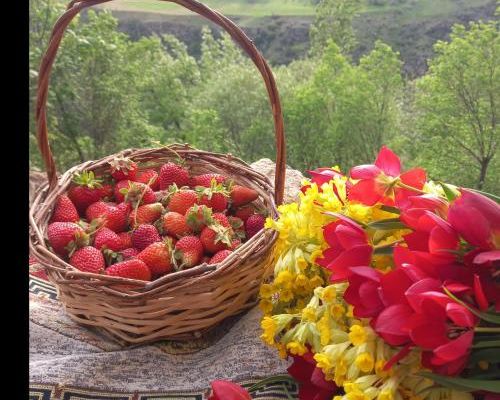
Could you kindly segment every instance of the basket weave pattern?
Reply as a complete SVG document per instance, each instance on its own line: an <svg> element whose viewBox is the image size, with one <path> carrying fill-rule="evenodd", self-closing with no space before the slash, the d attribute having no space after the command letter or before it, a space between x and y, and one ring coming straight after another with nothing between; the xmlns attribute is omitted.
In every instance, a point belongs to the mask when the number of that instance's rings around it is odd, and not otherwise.
<svg viewBox="0 0 500 400"><path fill-rule="evenodd" d="M123 345L140 344L163 339L186 340L200 335L228 317L239 313L255 304L257 291L262 280L270 271L273 245L276 239L276 232L263 230L242 245L221 263L216 265L203 264L187 270L172 273L150 282L83 272L76 269L52 252L46 242L46 232L54 204L58 196L68 190L75 172L92 171L98 176L109 170L109 162L118 155L124 155L137 162L141 167L158 169L163 164L181 157L192 174L211 172L223 174L240 184L253 188L259 193L258 205L266 209L270 217L277 217L276 204L280 204L284 195L285 154L283 120L277 88L269 66L247 36L231 21L217 12L194 0L164 0L177 3L209 19L225 29L250 57L263 77L269 97L274 120L277 149L277 164L274 187L267 177L252 169L248 164L233 156L194 149L188 145L177 144L151 149L128 149L96 161L88 161L70 169L57 178L55 164L48 140L46 118L46 105L50 72L64 32L71 20L81 9L110 0L84 0L71 2L66 11L55 24L49 45L40 67L36 115L38 144L47 170L48 182L38 190L30 210L30 251L46 269L49 278L56 286L59 298L71 318L84 325L96 327L103 333Z"/></svg>

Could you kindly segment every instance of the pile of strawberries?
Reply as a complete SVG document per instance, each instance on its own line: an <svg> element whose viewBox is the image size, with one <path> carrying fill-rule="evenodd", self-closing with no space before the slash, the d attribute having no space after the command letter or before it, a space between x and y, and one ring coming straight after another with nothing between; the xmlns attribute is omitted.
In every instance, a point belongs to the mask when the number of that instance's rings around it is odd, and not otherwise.
<svg viewBox="0 0 500 400"><path fill-rule="evenodd" d="M151 169L139 169L137 163L125 157L117 157L110 164L110 174L97 177L90 171L76 175L69 191L57 199L47 232L49 243L53 251L81 271L148 281L153 280L172 272L190 268L203 263L212 264L220 263L244 242L264 228L265 213L258 209L254 201L258 199L258 193L253 189L236 184L223 175L212 173L191 176L188 170L180 163L167 162L158 171Z"/></svg>

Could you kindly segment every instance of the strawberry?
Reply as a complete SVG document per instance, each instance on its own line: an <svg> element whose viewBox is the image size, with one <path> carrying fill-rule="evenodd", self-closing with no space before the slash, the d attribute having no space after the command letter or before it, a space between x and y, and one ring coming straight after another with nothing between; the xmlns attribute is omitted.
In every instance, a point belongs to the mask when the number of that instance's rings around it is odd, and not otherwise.
<svg viewBox="0 0 500 400"><path fill-rule="evenodd" d="M206 255L204 256L203 257L201 261L201 263L204 263L209 264L210 259L211 257Z"/></svg>
<svg viewBox="0 0 500 400"><path fill-rule="evenodd" d="M88 246L89 238L88 236L80 226L71 222L53 222L48 226L47 231L48 241L55 253L61 256L71 255L78 247Z"/></svg>
<svg viewBox="0 0 500 400"><path fill-rule="evenodd" d="M133 247L131 237L131 232L122 232L118 233L118 235L120 237L121 243L121 249L127 249Z"/></svg>
<svg viewBox="0 0 500 400"><path fill-rule="evenodd" d="M207 188L197 187L198 200L198 204L205 205L210 208L215 212L221 212L227 209L228 204L228 200L229 194L225 188L220 184L218 184L213 180L211 187Z"/></svg>
<svg viewBox="0 0 500 400"><path fill-rule="evenodd" d="M161 217L162 213L164 209L161 203L153 203L140 206L135 210L132 211L129 216L129 226L134 227L141 224L150 224L154 222Z"/></svg>
<svg viewBox="0 0 500 400"><path fill-rule="evenodd" d="M216 185L217 184L221 184L225 182L227 178L224 176L220 174L212 173L209 173L205 174L194 176L190 179L189 184L189 185L193 187L197 186L210 187L212 186L212 180L215 180Z"/></svg>
<svg viewBox="0 0 500 400"><path fill-rule="evenodd" d="M72 202L67 195L60 195L57 200L54 209L50 222L78 222L80 218L77 210L75 206Z"/></svg>
<svg viewBox="0 0 500 400"><path fill-rule="evenodd" d="M163 190L159 191L155 191L154 194L155 194L156 202L159 202L163 204L169 199L169 195L171 195L171 193L167 190Z"/></svg>
<svg viewBox="0 0 500 400"><path fill-rule="evenodd" d="M108 203L101 201L91 204L87 209L86 216L89 221L93 221L99 218L103 220L103 225L116 233L124 231L128 225L128 217L131 207L129 203L121 203L117 205L114 203Z"/></svg>
<svg viewBox="0 0 500 400"><path fill-rule="evenodd" d="M133 246L139 250L143 250L144 249L151 244L155 242L161 242L161 237L154 225L148 224L144 224L135 229L132 233L132 242Z"/></svg>
<svg viewBox="0 0 500 400"><path fill-rule="evenodd" d="M207 225L213 223L212 214L212 210L204 205L199 205L195 204L195 205L189 208L185 214L186 222L193 232L198 233Z"/></svg>
<svg viewBox="0 0 500 400"><path fill-rule="evenodd" d="M68 192L68 196L74 204L80 215L83 215L87 207L91 204L101 199L102 196L101 187L102 189L101 180L95 178L93 171L87 172L85 171L80 174L76 174L73 181L76 185L71 188Z"/></svg>
<svg viewBox="0 0 500 400"><path fill-rule="evenodd" d="M112 276L117 276L125 278L147 281L151 281L151 272L147 266L144 262L136 258L132 258L125 261L119 262L110 266L106 270L106 274Z"/></svg>
<svg viewBox="0 0 500 400"><path fill-rule="evenodd" d="M232 206L237 207L250 203L258 198L258 192L253 189L246 187L238 185L234 185L231 189L230 194L231 202Z"/></svg>
<svg viewBox="0 0 500 400"><path fill-rule="evenodd" d="M120 251L119 253L122 257L123 261L124 260L135 257L136 256L140 253L139 252L136 248L131 247Z"/></svg>
<svg viewBox="0 0 500 400"><path fill-rule="evenodd" d="M136 176L137 170L137 164L128 157L121 156L117 156L111 161L109 163L111 167L111 175L116 181L127 180L134 180Z"/></svg>
<svg viewBox="0 0 500 400"><path fill-rule="evenodd" d="M87 272L96 273L100 273L104 271L105 265L105 260L103 254L99 250L94 247L90 246L86 246L75 251L73 255L70 258L69 263L76 268L82 271Z"/></svg>
<svg viewBox="0 0 500 400"><path fill-rule="evenodd" d="M125 180L117 183L115 187L114 193L116 201L121 202L128 202L135 206L137 204L142 205L156 202L156 196L152 189L147 185L143 183L139 182L133 182L129 180Z"/></svg>
<svg viewBox="0 0 500 400"><path fill-rule="evenodd" d="M221 262L231 254L233 252L230 250L222 250L215 253L215 255L211 257L208 263L209 264L216 264Z"/></svg>
<svg viewBox="0 0 500 400"><path fill-rule="evenodd" d="M168 203L168 207L169 211L176 212L180 214L185 215L188 209L195 205L198 199L195 191L191 190L182 190L182 189L172 194L170 199Z"/></svg>
<svg viewBox="0 0 500 400"><path fill-rule="evenodd" d="M101 188L101 198L105 200L110 201L113 199L114 193L114 189L113 185L109 184L103 184Z"/></svg>
<svg viewBox="0 0 500 400"><path fill-rule="evenodd" d="M233 239L231 243L230 250L234 250L240 246L241 244L241 240L239 239Z"/></svg>
<svg viewBox="0 0 500 400"><path fill-rule="evenodd" d="M251 216L250 216L245 223L245 227L246 235L248 239L252 237L262 229L264 228L265 220L265 218L260 214L255 214Z"/></svg>
<svg viewBox="0 0 500 400"><path fill-rule="evenodd" d="M166 213L163 217L161 224L162 233L170 235L176 237L182 237L193 232L187 223L185 216L179 213L170 211Z"/></svg>
<svg viewBox="0 0 500 400"><path fill-rule="evenodd" d="M221 213L216 213L212 215L213 220L214 220L218 222L224 227L229 227L230 225L228 218L227 216Z"/></svg>
<svg viewBox="0 0 500 400"><path fill-rule="evenodd" d="M214 224L209 227L204 228L201 232L200 239L206 252L212 254L222 250L228 249L231 245L231 228L224 227L219 224Z"/></svg>
<svg viewBox="0 0 500 400"><path fill-rule="evenodd" d="M110 229L105 227L101 227L95 234L94 239L93 246L100 250L108 249L114 251L114 252L118 251L122 249L122 241L120 237L115 232Z"/></svg>
<svg viewBox="0 0 500 400"><path fill-rule="evenodd" d="M250 204L237 208L234 212L234 216L240 218L244 223L251 215L255 214L255 209L252 204L251 206Z"/></svg>
<svg viewBox="0 0 500 400"><path fill-rule="evenodd" d="M136 177L135 181L143 183L148 185L153 189L151 190L157 191L159 188L159 176L157 172L155 170L151 169L147 169L138 173Z"/></svg>
<svg viewBox="0 0 500 400"><path fill-rule="evenodd" d="M175 246L174 254L174 258L179 269L191 268L199 264L203 256L204 250L203 245L201 241L198 237L194 236L186 236L178 240Z"/></svg>
<svg viewBox="0 0 500 400"><path fill-rule="evenodd" d="M149 268L151 272L153 277L158 277L163 275L172 271L173 267L171 260L171 244L168 239L164 242L156 242L151 244L141 251L137 256L137 258L143 261Z"/></svg>
<svg viewBox="0 0 500 400"><path fill-rule="evenodd" d="M180 187L188 185L189 179L189 174L187 170L181 166L171 162L168 162L161 167L159 173L159 186L161 190L168 189L170 185L175 184Z"/></svg>

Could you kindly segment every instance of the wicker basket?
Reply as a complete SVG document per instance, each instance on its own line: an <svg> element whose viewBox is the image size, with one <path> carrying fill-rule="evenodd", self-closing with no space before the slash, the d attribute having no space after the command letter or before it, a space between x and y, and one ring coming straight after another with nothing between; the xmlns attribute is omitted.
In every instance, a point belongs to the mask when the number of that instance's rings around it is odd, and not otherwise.
<svg viewBox="0 0 500 400"><path fill-rule="evenodd" d="M221 263L216 265L203 264L190 269L169 274L150 282L108 276L79 271L52 252L46 243L46 230L57 195L68 191L74 173L86 170L101 174L109 168L108 162L118 154L95 161L88 161L72 168L58 178L53 157L48 141L46 118L46 105L50 71L66 27L80 10L110 0L82 0L70 2L66 11L55 24L49 45L40 66L36 115L38 144L46 167L48 182L38 190L30 210L30 251L46 269L48 277L56 286L59 298L71 318L79 323L96 328L122 345L135 345L164 339L183 340L197 338L226 318L239 313L255 304L259 286L263 278L271 272L272 247L276 239L275 232L263 230L246 242ZM259 192L258 202L273 217L277 216L276 205L281 203L283 197L285 168L285 153L283 120L277 88L270 68L250 39L232 22L221 14L194 0L165 0L177 3L207 18L225 29L250 57L263 77L269 97L274 120L277 149L277 165L274 188L268 178L252 169L248 164L233 156L198 150L186 145L173 145L150 149L128 149L119 153L155 169L179 155L193 173L208 172L223 173L240 183L253 188Z"/></svg>

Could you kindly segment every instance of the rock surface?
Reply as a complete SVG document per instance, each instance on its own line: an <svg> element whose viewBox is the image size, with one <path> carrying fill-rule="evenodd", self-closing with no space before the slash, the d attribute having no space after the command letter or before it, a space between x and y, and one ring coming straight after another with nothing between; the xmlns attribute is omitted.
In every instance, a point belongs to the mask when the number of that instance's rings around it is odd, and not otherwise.
<svg viewBox="0 0 500 400"><path fill-rule="evenodd" d="M300 191L301 183L304 176L300 171L292 169L287 166L286 171L285 182L284 199L284 203L289 203L295 201ZM275 173L275 163L271 160L267 158L263 158L251 164L252 168L267 176L271 181L274 185Z"/></svg>

